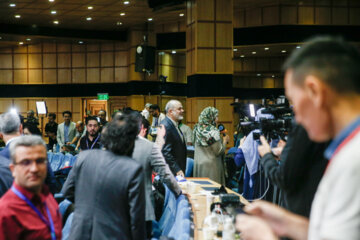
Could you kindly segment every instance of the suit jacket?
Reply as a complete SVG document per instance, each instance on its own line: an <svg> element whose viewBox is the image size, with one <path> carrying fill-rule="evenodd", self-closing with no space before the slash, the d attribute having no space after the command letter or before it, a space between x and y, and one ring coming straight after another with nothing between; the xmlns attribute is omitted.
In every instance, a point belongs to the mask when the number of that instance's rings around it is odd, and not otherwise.
<svg viewBox="0 0 360 240"><path fill-rule="evenodd" d="M12 174L9 168L9 163L8 159L4 158L5 157L0 156L0 198L4 195L11 186L13 182L13 179Z"/></svg>
<svg viewBox="0 0 360 240"><path fill-rule="evenodd" d="M185 141L183 141L178 132L175 126L172 122L167 116L161 123L165 126L166 130L166 134L164 138L165 139L165 143L162 149L162 152L165 159L174 175L181 170L185 173L186 165L186 155L187 153Z"/></svg>
<svg viewBox="0 0 360 240"><path fill-rule="evenodd" d="M138 162L128 157L116 155L110 151L98 150L89 150L80 153L77 160L64 185L62 191L67 199L74 202L75 197L75 209L69 239L79 239L83 240L92 239L126 239L141 240L146 238L145 221L145 213L144 178L142 167Z"/></svg>
<svg viewBox="0 0 360 240"><path fill-rule="evenodd" d="M154 200L152 192L152 171L158 173L160 177L163 181L175 194L177 196L181 194L181 190L169 168L165 161L160 149L157 145L142 137L138 137L135 142L135 146L132 158L139 162L142 166L144 170L145 178L145 183L146 215L145 219L148 221L155 220L154 208L152 203Z"/></svg>
<svg viewBox="0 0 360 240"><path fill-rule="evenodd" d="M60 147L61 148L64 144L65 146L64 126L64 122L58 125L57 134L57 141ZM69 128L68 135L69 142L71 142L75 136L76 134L76 124L74 122L70 122Z"/></svg>

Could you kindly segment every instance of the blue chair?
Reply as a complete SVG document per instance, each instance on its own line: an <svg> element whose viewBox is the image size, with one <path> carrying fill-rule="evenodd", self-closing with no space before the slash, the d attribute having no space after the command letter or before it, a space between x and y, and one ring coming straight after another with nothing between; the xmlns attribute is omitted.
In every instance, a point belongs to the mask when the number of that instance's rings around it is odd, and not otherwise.
<svg viewBox="0 0 360 240"><path fill-rule="evenodd" d="M66 221L65 225L62 230L62 240L68 240L69 238L71 227L72 222L74 213L71 213Z"/></svg>
<svg viewBox="0 0 360 240"><path fill-rule="evenodd" d="M160 229L163 235L167 236L173 226L174 222L175 222L176 210L177 203L175 195L172 192L164 183L165 191L165 199L164 204L163 213L160 219L159 224Z"/></svg>
<svg viewBox="0 0 360 240"><path fill-rule="evenodd" d="M64 199L61 203L60 201L59 207L59 211L62 216L64 216L65 213L68 208L72 203L72 202L66 199Z"/></svg>
<svg viewBox="0 0 360 240"><path fill-rule="evenodd" d="M185 177L192 177L193 173L193 171L194 159L190 158L187 158L186 164Z"/></svg>

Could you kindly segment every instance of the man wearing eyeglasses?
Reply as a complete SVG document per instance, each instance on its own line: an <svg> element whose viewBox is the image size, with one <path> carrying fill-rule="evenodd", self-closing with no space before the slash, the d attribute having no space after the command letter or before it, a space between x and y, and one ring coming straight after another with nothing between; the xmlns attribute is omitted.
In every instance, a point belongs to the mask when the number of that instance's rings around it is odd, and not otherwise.
<svg viewBox="0 0 360 240"><path fill-rule="evenodd" d="M22 136L13 140L10 149L11 158L10 169L14 178L13 185L0 200L0 239L35 239L39 240L46 239L61 239L62 222L57 203L50 192L48 188L44 183L47 173L47 157L46 146L42 139L38 136L30 135L32 136Z"/></svg>

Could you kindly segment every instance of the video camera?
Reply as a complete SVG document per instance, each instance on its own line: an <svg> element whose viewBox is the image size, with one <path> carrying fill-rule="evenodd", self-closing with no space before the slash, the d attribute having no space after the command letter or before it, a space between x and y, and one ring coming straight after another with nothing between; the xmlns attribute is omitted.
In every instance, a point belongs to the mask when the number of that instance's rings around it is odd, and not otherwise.
<svg viewBox="0 0 360 240"><path fill-rule="evenodd" d="M255 119L258 121L252 121L240 122L240 125L243 131L244 135L248 135L252 131L256 129L260 129L260 132L253 132L253 140L259 140L260 135L264 135L267 139L276 139L280 138L285 140L288 134L292 127L293 116L293 110L289 106L288 102L284 96L280 96L275 102L277 104L269 104L269 100L263 100L263 105L266 107L259 108L258 115ZM272 116L271 118L267 117L261 117L267 115L267 114Z"/></svg>

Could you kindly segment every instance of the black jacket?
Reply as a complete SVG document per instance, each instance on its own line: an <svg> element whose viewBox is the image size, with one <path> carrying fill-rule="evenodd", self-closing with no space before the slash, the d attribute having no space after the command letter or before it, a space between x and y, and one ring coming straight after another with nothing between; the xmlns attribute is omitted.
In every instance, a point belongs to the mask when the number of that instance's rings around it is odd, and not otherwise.
<svg viewBox="0 0 360 240"><path fill-rule="evenodd" d="M174 175L181 170L185 173L186 165L186 154L187 152L185 143L179 135L179 134L176 128L172 122L167 116L161 123L162 124L166 127L165 143L162 149L162 151L163 155L171 170Z"/></svg>
<svg viewBox="0 0 360 240"><path fill-rule="evenodd" d="M290 211L303 216L309 217L312 202L319 183L322 177L328 162L324 157L324 152L328 145L328 143L316 143L310 140L304 128L300 125L296 125L290 134L286 145L283 150L280 158L281 160L280 165L275 159L271 153L265 154L263 158L260 161L265 171L265 173L272 183L284 191L285 199L285 203Z"/></svg>

